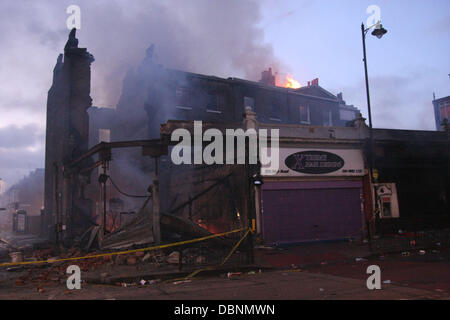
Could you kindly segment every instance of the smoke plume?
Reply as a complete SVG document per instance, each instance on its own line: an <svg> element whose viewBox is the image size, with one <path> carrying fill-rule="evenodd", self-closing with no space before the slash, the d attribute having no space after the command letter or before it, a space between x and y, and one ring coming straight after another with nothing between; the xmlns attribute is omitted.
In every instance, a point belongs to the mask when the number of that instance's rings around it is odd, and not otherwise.
<svg viewBox="0 0 450 320"><path fill-rule="evenodd" d="M0 65L9 66L0 69L0 113L0 127L7 127L13 124L22 127L36 123L40 129L34 135L40 142L40 150L33 150L23 157L33 162L34 166L43 166L46 94L51 84L52 71L59 53L62 53L69 31L66 24L69 15L66 11L69 5L78 5L81 10L81 28L77 33L80 47L87 47L96 59L92 66L92 90L93 104L100 107L115 107L121 94L123 81L128 70L140 65L150 44L154 44L157 62L166 67L225 77L234 76L257 81L262 70L270 66L274 69L283 71L280 63L274 55L272 47L264 41L264 31L257 26L261 19L260 2L253 0L196 0L192 1L174 0L98 0L94 1L86 0L21 0L2 0L0 4L0 29L7 32L2 33L3 50L0 54ZM19 179L20 175L11 176L9 168L1 166L2 158L7 153L0 150L0 177L6 178L5 182L10 186ZM33 168L22 168L24 172Z"/></svg>

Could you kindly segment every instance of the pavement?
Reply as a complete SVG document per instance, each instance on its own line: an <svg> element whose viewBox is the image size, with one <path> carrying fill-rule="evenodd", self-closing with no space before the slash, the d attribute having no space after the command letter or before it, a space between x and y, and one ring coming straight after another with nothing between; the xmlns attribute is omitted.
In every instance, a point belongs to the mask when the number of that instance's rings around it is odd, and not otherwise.
<svg viewBox="0 0 450 320"><path fill-rule="evenodd" d="M450 294L450 248L441 248L422 250L412 248L407 251L382 254L374 254L368 250L368 245L360 242L338 242L334 243L317 243L303 244L291 247L266 249L257 250L255 254L258 265L276 269L289 268L299 269L313 273L363 280L368 278L366 271L369 265L376 265L380 267L382 281L388 281L395 285L429 291L435 293L441 293L445 296Z"/></svg>
<svg viewBox="0 0 450 320"><path fill-rule="evenodd" d="M0 287L0 299L49 300L69 299L92 300L125 300L129 299L168 300L249 300L337 300L360 299L367 300L416 299L446 299L450 297L441 293L387 284L383 284L381 290L368 290L365 281L336 276L299 271L276 271L251 275L246 274L236 278L229 279L225 277L201 278L186 282L160 282L155 284L142 286L118 286L87 284L83 283L81 290L68 290L64 284L50 286L39 291L29 286L6 288Z"/></svg>
<svg viewBox="0 0 450 320"><path fill-rule="evenodd" d="M55 273L50 272L52 267L42 266L34 270L37 274L34 281L22 281L18 280L30 271L26 269L9 272L0 269L0 299L170 299L192 299L203 300L226 299L278 299L282 300L303 299L446 299L450 299L450 249L441 248L423 252L412 250L406 254L396 253L381 255L372 255L365 244L358 242L338 242L334 243L312 243L280 248L261 247L255 250L255 265L239 266L227 266L217 271L201 273L189 282L177 282L174 278L184 277L189 270L180 273L175 266L169 270L164 266L156 269L150 265L143 264L131 265L102 264L93 270L82 268L82 290L67 290L66 283L65 265L53 266ZM378 265L381 270L382 290L368 290L366 286L368 275L366 271L369 265ZM152 284L142 286L137 284L139 279L152 280ZM231 279L227 278L227 272L241 272ZM101 277L110 281L98 281ZM42 278L40 273L47 273Z"/></svg>
<svg viewBox="0 0 450 320"><path fill-rule="evenodd" d="M262 246L255 250L255 263L263 267L272 268L284 268L293 265L297 266L316 265L326 262L342 262L350 260L354 260L357 258L370 256L371 254L367 244L361 242L349 241L340 241L336 242L313 242L281 247Z"/></svg>

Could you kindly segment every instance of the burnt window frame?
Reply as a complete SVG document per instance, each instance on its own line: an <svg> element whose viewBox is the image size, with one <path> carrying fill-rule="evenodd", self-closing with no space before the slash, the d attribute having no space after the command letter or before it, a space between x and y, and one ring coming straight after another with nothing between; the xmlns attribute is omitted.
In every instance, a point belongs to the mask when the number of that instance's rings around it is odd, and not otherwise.
<svg viewBox="0 0 450 320"><path fill-rule="evenodd" d="M449 110L450 106L450 102L447 101L439 103L438 108L439 106L438 110L440 118L440 120L448 119L450 118L450 114L448 110Z"/></svg>
<svg viewBox="0 0 450 320"><path fill-rule="evenodd" d="M306 104L300 104L298 108L299 108L299 120L300 124L311 124L311 113L310 106ZM302 114L301 109L302 107L306 108L307 112L307 120L302 120Z"/></svg>
<svg viewBox="0 0 450 320"><path fill-rule="evenodd" d="M192 110L193 108L191 98L192 94L192 90L189 88L185 86L177 86L175 90L175 108L183 110ZM182 101L185 103L180 103L178 102ZM181 94L178 93L181 92Z"/></svg>
<svg viewBox="0 0 450 320"><path fill-rule="evenodd" d="M206 96L207 97L206 106L206 112L211 113L218 113L218 114L222 113L222 110L221 95L219 92L215 91L209 91ZM211 108L209 107L213 105L215 106L215 108ZM213 104L210 102L215 101L215 103Z"/></svg>
<svg viewBox="0 0 450 320"><path fill-rule="evenodd" d="M207 113L223 114L222 113L225 107L225 98L224 93L219 90L217 84L215 84L207 91L206 92L206 98L205 109ZM214 100L211 98L214 97L215 105L214 103L215 108L210 108L211 105L213 105L209 103Z"/></svg>
<svg viewBox="0 0 450 320"><path fill-rule="evenodd" d="M281 103L276 99L272 99L270 106L270 113L269 120L280 122L282 121L281 112Z"/></svg>
<svg viewBox="0 0 450 320"><path fill-rule="evenodd" d="M331 109L324 109L322 112L322 125L325 126L329 127L333 126L332 111ZM329 118L327 119L328 123L326 125L325 122L325 117Z"/></svg>

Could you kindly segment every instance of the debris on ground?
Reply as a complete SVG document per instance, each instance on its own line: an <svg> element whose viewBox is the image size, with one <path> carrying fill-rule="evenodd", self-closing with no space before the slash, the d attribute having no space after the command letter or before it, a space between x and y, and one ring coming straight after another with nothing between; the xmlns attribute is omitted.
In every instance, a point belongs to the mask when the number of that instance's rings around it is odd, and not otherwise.
<svg viewBox="0 0 450 320"><path fill-rule="evenodd" d="M23 266L19 266L17 267L12 267L6 268L6 271L10 272L14 272L22 270L24 268Z"/></svg>
<svg viewBox="0 0 450 320"><path fill-rule="evenodd" d="M23 286L25 284L23 280L21 279L16 279L15 284L18 286Z"/></svg>
<svg viewBox="0 0 450 320"><path fill-rule="evenodd" d="M170 264L179 264L180 257L180 253L177 251L173 251L175 252L170 253L168 257L166 258L166 262Z"/></svg>
<svg viewBox="0 0 450 320"><path fill-rule="evenodd" d="M256 249L274 250L275 248L275 247L267 245L260 245L253 247Z"/></svg>
<svg viewBox="0 0 450 320"><path fill-rule="evenodd" d="M126 262L126 257L123 255L117 255L114 260L114 263L117 265L124 265Z"/></svg>
<svg viewBox="0 0 450 320"><path fill-rule="evenodd" d="M356 262L362 262L367 261L367 259L358 257L358 258L355 259Z"/></svg>
<svg viewBox="0 0 450 320"><path fill-rule="evenodd" d="M206 258L203 256L197 256L195 262L198 264L204 264L206 262Z"/></svg>
<svg viewBox="0 0 450 320"><path fill-rule="evenodd" d="M161 282L161 279L155 279L153 280L149 280L147 283L150 285L155 284Z"/></svg>
<svg viewBox="0 0 450 320"><path fill-rule="evenodd" d="M241 276L243 274L240 272L230 272L228 273L227 274L227 278L231 279L233 278L237 278Z"/></svg>
<svg viewBox="0 0 450 320"><path fill-rule="evenodd" d="M144 262L150 259L152 256L150 253L147 253L143 256L142 261L143 262Z"/></svg>
<svg viewBox="0 0 450 320"><path fill-rule="evenodd" d="M23 262L23 259L22 252L18 251L20 252L12 252L8 255L11 257L11 262L14 263L18 263Z"/></svg>
<svg viewBox="0 0 450 320"><path fill-rule="evenodd" d="M145 252L141 251L139 251L135 253L136 257L139 258L143 258L145 254Z"/></svg>
<svg viewBox="0 0 450 320"><path fill-rule="evenodd" d="M188 283L193 281L191 280L182 280L180 281L176 281L172 283L175 285L177 285L183 283Z"/></svg>
<svg viewBox="0 0 450 320"><path fill-rule="evenodd" d="M123 282L119 284L123 287L137 286L136 285L138 284L136 283L129 283Z"/></svg>
<svg viewBox="0 0 450 320"><path fill-rule="evenodd" d="M137 263L137 257L135 256L128 256L127 259L127 265L136 265Z"/></svg>

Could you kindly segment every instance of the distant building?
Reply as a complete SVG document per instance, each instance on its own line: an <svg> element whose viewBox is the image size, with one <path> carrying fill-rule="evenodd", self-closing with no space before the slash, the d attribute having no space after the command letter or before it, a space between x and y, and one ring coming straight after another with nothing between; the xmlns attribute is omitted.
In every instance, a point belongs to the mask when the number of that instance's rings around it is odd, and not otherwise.
<svg viewBox="0 0 450 320"><path fill-rule="evenodd" d="M44 182L45 170L42 168L37 168L31 172L26 176L6 190L5 190L3 195L7 203L5 204L11 207L13 203L17 203L18 208L26 210L28 215L40 215L40 212L44 205Z"/></svg>
<svg viewBox="0 0 450 320"><path fill-rule="evenodd" d="M433 102L436 129L441 131L442 122L446 119L448 120L450 117L450 96L449 96L438 99L434 99Z"/></svg>

